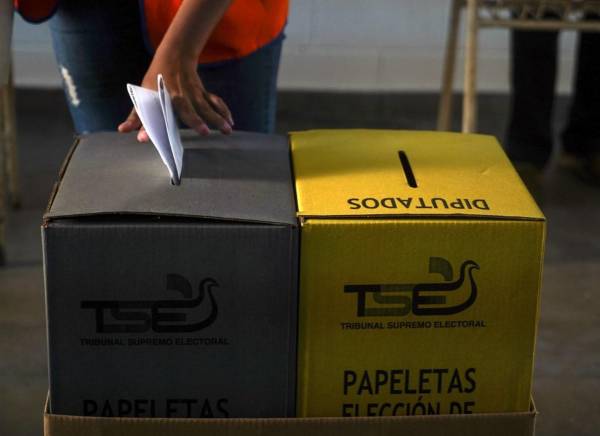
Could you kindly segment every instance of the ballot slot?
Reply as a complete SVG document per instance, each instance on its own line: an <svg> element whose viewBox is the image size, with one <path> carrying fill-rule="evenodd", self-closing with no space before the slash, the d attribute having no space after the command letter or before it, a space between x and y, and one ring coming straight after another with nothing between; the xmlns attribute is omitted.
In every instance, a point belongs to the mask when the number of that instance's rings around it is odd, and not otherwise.
<svg viewBox="0 0 600 436"><path fill-rule="evenodd" d="M416 188L418 187L416 179L406 152L401 149L398 154L408 185L412 188Z"/></svg>

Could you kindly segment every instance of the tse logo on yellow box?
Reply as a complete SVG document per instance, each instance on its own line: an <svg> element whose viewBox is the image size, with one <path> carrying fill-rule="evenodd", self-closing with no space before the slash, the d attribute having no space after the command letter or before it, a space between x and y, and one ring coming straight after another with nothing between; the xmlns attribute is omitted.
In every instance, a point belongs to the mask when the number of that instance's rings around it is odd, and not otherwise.
<svg viewBox="0 0 600 436"><path fill-rule="evenodd" d="M529 407L546 221L496 141L490 136L408 131L328 130L292 133L291 141L301 233L298 381L298 416L373 416L527 411Z"/></svg>

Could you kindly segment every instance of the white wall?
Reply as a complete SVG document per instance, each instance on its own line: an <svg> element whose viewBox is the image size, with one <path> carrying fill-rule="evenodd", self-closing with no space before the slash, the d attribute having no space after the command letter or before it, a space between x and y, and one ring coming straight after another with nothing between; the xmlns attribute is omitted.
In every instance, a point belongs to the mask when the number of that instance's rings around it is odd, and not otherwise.
<svg viewBox="0 0 600 436"><path fill-rule="evenodd" d="M291 0L291 10L282 60L280 87L286 89L298 89L383 91L387 90L436 91L439 87L450 0ZM60 79L53 60L48 25L30 25L17 18L15 22L14 45L17 84L25 86L58 86ZM491 91L505 91L508 85L508 30L485 30L481 32L479 55L479 89ZM570 86L575 34L567 32L561 40L559 87L561 92L568 92ZM460 88L460 61L455 84Z"/></svg>
<svg viewBox="0 0 600 436"><path fill-rule="evenodd" d="M17 13L14 20L13 37L13 41L14 75L17 86L38 87L60 87L60 79L53 53L50 34L47 23L43 24L35 25L30 24L22 20Z"/></svg>

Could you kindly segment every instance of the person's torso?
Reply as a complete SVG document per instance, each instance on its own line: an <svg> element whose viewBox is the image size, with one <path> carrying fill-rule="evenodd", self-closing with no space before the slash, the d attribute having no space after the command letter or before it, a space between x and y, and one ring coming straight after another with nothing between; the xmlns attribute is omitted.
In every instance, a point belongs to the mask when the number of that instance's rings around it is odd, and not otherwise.
<svg viewBox="0 0 600 436"><path fill-rule="evenodd" d="M199 63L210 63L243 57L257 50L277 37L282 31L286 23L289 5L287 0L234 0L212 33L199 58ZM147 40L155 50L158 46L183 0L142 0L140 6L143 20L145 24L142 28L146 32ZM59 0L14 0L15 7L24 18L31 22L41 22L52 16L59 4Z"/></svg>

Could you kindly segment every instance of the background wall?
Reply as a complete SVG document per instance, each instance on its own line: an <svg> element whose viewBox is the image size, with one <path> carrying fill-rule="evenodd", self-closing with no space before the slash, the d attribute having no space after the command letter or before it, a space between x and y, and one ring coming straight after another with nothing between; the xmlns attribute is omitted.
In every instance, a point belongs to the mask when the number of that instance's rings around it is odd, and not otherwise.
<svg viewBox="0 0 600 436"><path fill-rule="evenodd" d="M437 91L439 87L450 0L291 0L291 9L281 68L280 87L286 89L381 91ZM31 25L18 18L15 21L14 46L16 81L20 86L51 87L58 86L60 82L52 52L50 36L47 25ZM506 91L508 86L508 30L486 30L481 33L479 55L479 88L488 91ZM570 90L575 34L567 31L561 39L559 90L566 93ZM460 88L461 71L457 71L456 86Z"/></svg>

